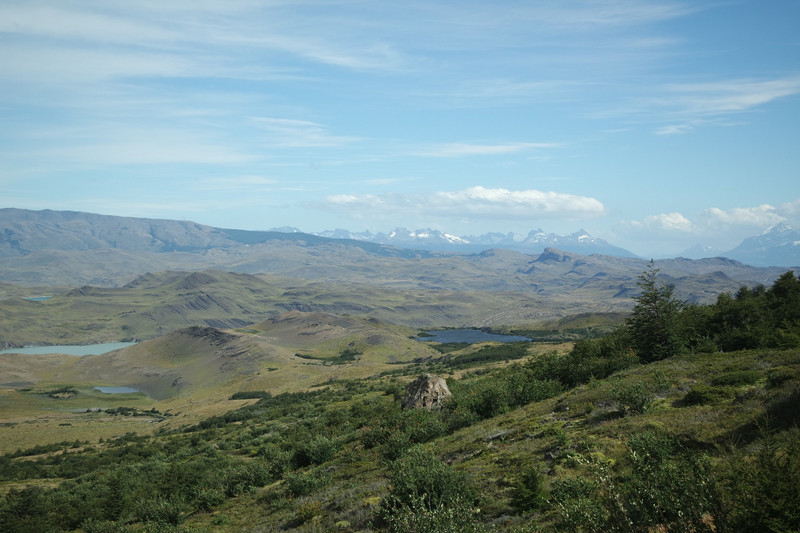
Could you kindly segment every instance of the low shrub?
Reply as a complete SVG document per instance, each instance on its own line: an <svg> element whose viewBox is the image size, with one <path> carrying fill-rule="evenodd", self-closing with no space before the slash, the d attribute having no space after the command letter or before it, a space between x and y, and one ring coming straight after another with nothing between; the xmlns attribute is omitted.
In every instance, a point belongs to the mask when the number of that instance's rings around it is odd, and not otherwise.
<svg viewBox="0 0 800 533"><path fill-rule="evenodd" d="M337 446L336 442L322 435L317 435L302 444L295 452L293 457L293 461L296 467L301 468L306 466L325 463L331 459L337 450Z"/></svg>
<svg viewBox="0 0 800 533"><path fill-rule="evenodd" d="M716 532L715 522L723 515L716 479L711 474L710 461L704 456L691 454L681 449L675 440L666 435L650 431L646 431L628 439L628 468L614 473L605 462L592 465L592 479L570 478L553 481L551 499L558 513L555 521L556 529L565 531L652 532Z"/></svg>
<svg viewBox="0 0 800 533"><path fill-rule="evenodd" d="M739 451L733 454L730 460L726 462L727 470L723 477L723 483L726 489L724 500L724 515L728 530L746 533L754 533L764 531L795 532L800 521L800 499L797 494L800 483L800 429L795 427L778 436L768 431L763 432L759 443L759 448L754 457Z"/></svg>
<svg viewBox="0 0 800 533"><path fill-rule="evenodd" d="M299 503L296 508L296 521L301 524L305 523L322 514L323 512L323 506L319 501L313 500L306 500Z"/></svg>
<svg viewBox="0 0 800 533"><path fill-rule="evenodd" d="M460 500L471 505L475 500L477 493L464 472L456 470L443 462L428 449L421 445L415 445L408 452L391 465L391 490L384 503L384 508L390 510L423 504L426 509L431 510L444 506L449 506Z"/></svg>
<svg viewBox="0 0 800 533"><path fill-rule="evenodd" d="M285 488L290 495L296 497L309 495L318 489L324 486L329 482L329 478L312 470L310 471L288 473L284 478Z"/></svg>
<svg viewBox="0 0 800 533"><path fill-rule="evenodd" d="M390 513L384 513L384 519L390 531L394 533L484 533L490 531L487 527L479 521L479 511L471 503L458 498L446 504L441 503L432 507L423 496L414 500L410 504L394 510Z"/></svg>
<svg viewBox="0 0 800 533"><path fill-rule="evenodd" d="M762 374L761 371L745 370L726 373L717 376L712 380L712 384L718 386L738 386L751 385L761 378Z"/></svg>
<svg viewBox="0 0 800 533"><path fill-rule="evenodd" d="M159 524L166 524L175 526L181 523L184 519L183 512L185 510L183 504L179 502L171 501L162 497L155 497L142 500L135 506L134 513L137 520L144 523L153 522Z"/></svg>
<svg viewBox="0 0 800 533"><path fill-rule="evenodd" d="M793 381L800 381L800 373L796 369L782 368L775 368L769 370L766 375L766 388L776 388L781 386L785 383Z"/></svg>
<svg viewBox="0 0 800 533"><path fill-rule="evenodd" d="M713 404L729 396L729 391L718 387L715 387L699 384L692 387L685 395L681 401L682 404L686 406L697 405L706 405Z"/></svg>
<svg viewBox="0 0 800 533"><path fill-rule="evenodd" d="M645 412L652 404L655 398L652 387L647 383L642 381L638 381L631 384L614 384L612 387L612 397L619 403L621 410L627 413L635 413L640 414Z"/></svg>

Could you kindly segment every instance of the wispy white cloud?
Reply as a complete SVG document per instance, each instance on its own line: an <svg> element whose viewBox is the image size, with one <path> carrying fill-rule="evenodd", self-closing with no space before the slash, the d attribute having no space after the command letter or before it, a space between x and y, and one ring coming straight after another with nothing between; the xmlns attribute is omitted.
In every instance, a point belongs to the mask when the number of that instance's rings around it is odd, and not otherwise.
<svg viewBox="0 0 800 533"><path fill-rule="evenodd" d="M525 190L514 190L477 186L457 191L441 191L425 195L392 193L388 194L342 194L327 196L324 204L330 209L359 213L363 216L371 215L396 217L423 214L456 219L466 217L487 217L499 220L510 220L548 218L568 218L579 219L597 217L606 214L606 207L595 198L551 191Z"/></svg>
<svg viewBox="0 0 800 533"><path fill-rule="evenodd" d="M152 18L143 20L131 17L137 10L124 10L124 13L111 14L91 7L82 9L79 3L74 3L67 8L61 3L48 5L45 3L32 2L28 3L6 3L0 7L0 31L9 34L42 37L56 41L73 40L80 43L121 43L172 42L181 38L181 34L177 29L181 25Z"/></svg>
<svg viewBox="0 0 800 533"><path fill-rule="evenodd" d="M741 79L727 80L704 83L687 83L670 85L665 88L667 99L664 104L675 109L678 113L694 116L706 116L744 112L784 97L800 94L800 75L774 79Z"/></svg>
<svg viewBox="0 0 800 533"><path fill-rule="evenodd" d="M324 126L318 122L294 119L263 117L253 117L253 122L266 133L266 140L271 146L294 147L335 147L357 141L356 137L341 136L329 134Z"/></svg>
<svg viewBox="0 0 800 533"><path fill-rule="evenodd" d="M655 130L655 135L676 135L685 134L691 132L695 127L691 124L672 124L665 126L661 127Z"/></svg>
<svg viewBox="0 0 800 533"><path fill-rule="evenodd" d="M188 163L193 164L232 164L243 163L255 160L255 156L225 142L207 135L185 129L146 129L134 128L110 128L100 132L90 132L81 138L77 138L57 147L42 149L41 154L59 160L88 165L136 165Z"/></svg>
<svg viewBox="0 0 800 533"><path fill-rule="evenodd" d="M243 176L235 176L206 178L193 181L193 187L199 190L214 191L229 191L236 190L259 191L261 192L271 190L278 182L278 180L262 176L249 175Z"/></svg>
<svg viewBox="0 0 800 533"><path fill-rule="evenodd" d="M653 120L668 120L670 124L657 128L654 133L658 135L672 135L688 133L703 125L730 125L731 122L719 119L752 111L780 99L800 95L800 76L790 76L774 79L740 79L698 83L674 84L661 88L661 96L651 100L638 112L652 115Z"/></svg>
<svg viewBox="0 0 800 533"><path fill-rule="evenodd" d="M415 152L414 155L430 157L450 157L481 156L500 155L516 153L523 151L555 148L560 145L556 143L540 143L516 142L515 143L499 144L480 144L458 143L449 143L429 146Z"/></svg>

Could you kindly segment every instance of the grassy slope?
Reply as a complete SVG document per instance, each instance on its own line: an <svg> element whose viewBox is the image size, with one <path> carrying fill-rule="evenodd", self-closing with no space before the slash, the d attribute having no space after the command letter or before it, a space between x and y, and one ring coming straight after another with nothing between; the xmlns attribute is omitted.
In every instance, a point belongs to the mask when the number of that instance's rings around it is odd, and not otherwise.
<svg viewBox="0 0 800 533"><path fill-rule="evenodd" d="M427 444L436 455L466 473L479 490L482 521L494 522L502 532L532 521L545 526L553 519L552 509L528 517L511 508L512 487L524 469L532 466L544 474L546 489L557 479L587 475L587 459L599 459L624 469L627 438L652 428L676 437L686 447L711 454L713 462L726 461L727 445L747 448L756 436L758 424L782 432L788 420L764 417L780 398L788 398L800 379L800 351L763 350L686 356L632 368L606 379L581 386L544 401L533 403L472 425ZM302 468L297 474L323 478L326 482L300 497L288 496L285 480L237 497L188 518L185 525L193 531L289 530L306 531L358 530L374 519L380 499L388 493L389 467L378 448L365 449L357 434L334 436L341 444L332 459L321 465ZM310 405L301 403L276 417L244 419L202 434L202 440L235 455L251 455L277 428L288 431L330 413L347 413L357 405L391 405L394 401L384 392L426 370L427 365L378 366L366 352L364 365L327 365L320 361L303 361L286 370L299 387L327 381L329 389L342 392L339 400ZM163 420L122 420L102 414L76 412L106 399L83 389L75 398L51 399L36 391L16 392L42 412L52 410L47 424L37 417L14 426L0 428L6 438L24 433L29 439L58 428L62 440L107 438L131 430L174 427L253 402L217 399L209 404L196 395L182 407L196 410L193 416ZM263 323L241 337L297 346L320 358L332 357L340 347L355 341L359 349L368 347L376 334L391 337L391 331L370 329L371 323L347 318L291 313L282 319ZM645 413L623 412L615 390L644 383L657 395L652 405ZM713 392L707 402L693 406L684 401L688 391L702 386ZM150 354L156 365L176 365L175 357L193 359L197 344L170 358ZM720 379L740 371L750 372L749 383L721 383ZM114 400L120 404L149 407L153 404L138 395ZM463 384L480 378L481 368L455 372ZM377 377L380 368L395 371L395 376ZM382 358L386 344L379 343L375 358ZM7 444L21 439L0 439L6 449L17 449ZM166 440L183 438L168 433L158 438ZM360 382L345 381L343 377L364 377ZM280 378L285 391L293 387ZM476 351L474 346L454 354Z"/></svg>
<svg viewBox="0 0 800 533"><path fill-rule="evenodd" d="M545 487L557 479L587 474L586 460L593 458L624 466L627 439L646 430L657 430L677 437L686 447L710 453L715 461L724 461L726 446L747 446L755 436L755 429L777 399L787 397L797 381L770 388L766 377L772 372L788 372L800 377L800 351L754 351L725 354L700 354L637 367L587 386L582 386L548 400L534 403L478 423L427 444L437 456L468 474L470 481L478 487L483 520L492 522L503 532L533 521L546 528L553 509L542 514L521 515L511 507L512 488L524 468L533 466L545 474ZM346 520L355 531L375 517L377 503L388 492L388 465L375 449L365 450L357 440L343 447L332 460L308 472L326 472L328 484L296 500L286 495L284 483L276 483L252 494L246 494L219 507L211 513L201 513L189 519L186 524L201 531L272 530L285 528L294 531L334 530ZM642 414L623 414L614 397L613 388L657 381L667 383L650 409ZM756 370L760 377L751 385L717 387L719 396L707 405L685 405L683 400L688 389L699 384L711 385L718 376L741 370ZM351 399L351 403L377 398L374 392ZM316 509L313 519L303 524L302 518L310 508ZM240 430L224 436L232 441ZM254 431L260 423L246 423ZM773 430L784 429L778 423Z"/></svg>

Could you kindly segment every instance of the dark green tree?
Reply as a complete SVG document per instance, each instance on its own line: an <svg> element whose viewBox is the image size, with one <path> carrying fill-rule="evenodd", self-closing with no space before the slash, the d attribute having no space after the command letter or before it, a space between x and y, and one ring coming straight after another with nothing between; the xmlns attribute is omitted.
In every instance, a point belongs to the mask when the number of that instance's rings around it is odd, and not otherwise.
<svg viewBox="0 0 800 533"><path fill-rule="evenodd" d="M639 276L638 284L642 293L634 298L636 304L626 323L634 350L641 361L646 363L667 358L679 353L683 346L678 317L685 304L674 296L674 288L672 284L660 283L657 278L659 271L651 260L646 271Z"/></svg>
<svg viewBox="0 0 800 533"><path fill-rule="evenodd" d="M778 347L787 348L794 348L800 346L800 277L795 277L794 272L790 270L780 276L766 294L769 307L772 315L773 329L775 337L772 344Z"/></svg>

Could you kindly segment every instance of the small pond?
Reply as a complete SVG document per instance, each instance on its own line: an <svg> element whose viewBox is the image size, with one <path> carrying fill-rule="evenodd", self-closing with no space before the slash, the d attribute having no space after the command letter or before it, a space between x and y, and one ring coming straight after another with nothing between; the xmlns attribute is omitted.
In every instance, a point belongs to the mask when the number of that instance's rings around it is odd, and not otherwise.
<svg viewBox="0 0 800 533"><path fill-rule="evenodd" d="M125 394L139 392L139 390L134 388L121 386L95 386L94 389L107 394Z"/></svg>
<svg viewBox="0 0 800 533"><path fill-rule="evenodd" d="M467 343L471 344L481 342L495 341L496 342L511 342L530 341L531 339L523 336L507 335L488 333L478 329L449 329L445 330L426 331L427 336L421 337L417 337L416 340L424 342L453 343Z"/></svg>
<svg viewBox="0 0 800 533"><path fill-rule="evenodd" d="M86 345L68 345L46 346L29 347L9 349L0 351L0 354L10 353L26 355L34 355L55 353L80 356L89 355L98 355L133 345L136 342L116 342L109 343Z"/></svg>

